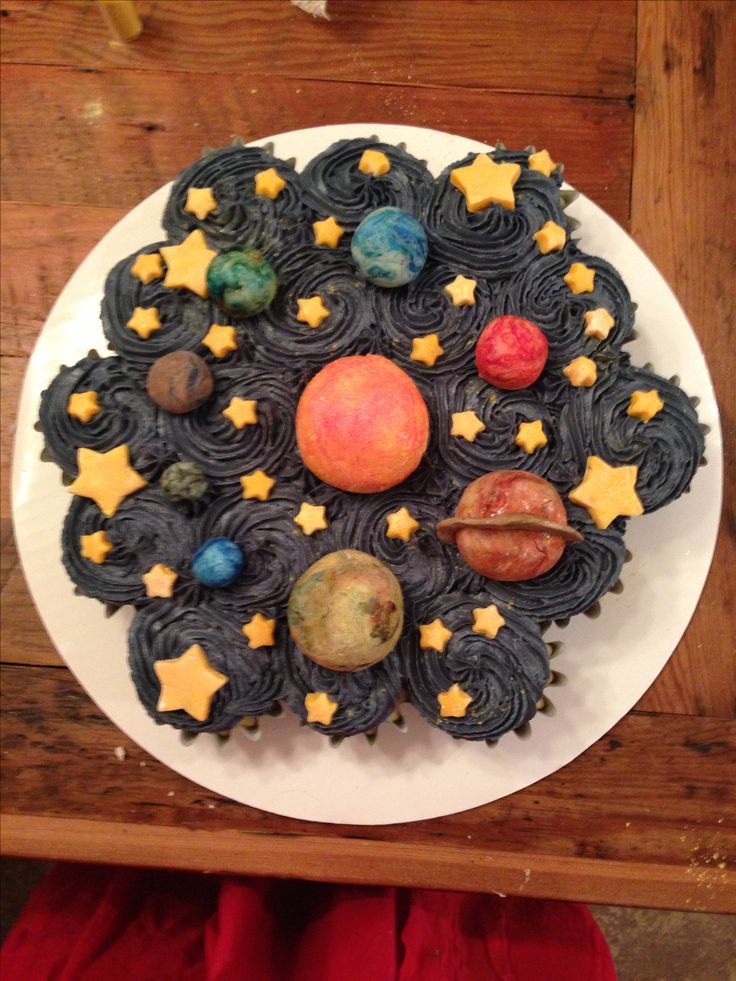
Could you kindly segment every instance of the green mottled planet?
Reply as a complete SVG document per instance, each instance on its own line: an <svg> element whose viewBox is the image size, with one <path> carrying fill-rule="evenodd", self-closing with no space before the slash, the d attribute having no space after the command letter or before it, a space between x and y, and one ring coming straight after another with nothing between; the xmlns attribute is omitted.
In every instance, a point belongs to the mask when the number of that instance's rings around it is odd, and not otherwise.
<svg viewBox="0 0 736 981"><path fill-rule="evenodd" d="M223 311L234 318L244 318L261 312L267 308L274 298L277 287L277 279L274 271L270 264L258 250L250 248L234 249L218 254L212 261L207 270L207 287L210 296Z"/></svg>
<svg viewBox="0 0 736 981"><path fill-rule="evenodd" d="M306 570L294 585L288 602L287 615L292 638L302 652L318 664L336 671L357 671L371 666L384 658L395 646L399 639L403 623L404 606L399 582L390 570L372 555L355 550L341 550L325 555Z"/></svg>

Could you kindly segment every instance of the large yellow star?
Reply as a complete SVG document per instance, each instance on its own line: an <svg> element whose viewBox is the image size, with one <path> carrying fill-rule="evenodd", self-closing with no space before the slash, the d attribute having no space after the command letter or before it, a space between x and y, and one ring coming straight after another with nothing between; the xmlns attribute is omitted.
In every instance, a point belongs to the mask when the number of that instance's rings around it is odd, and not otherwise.
<svg viewBox="0 0 736 981"><path fill-rule="evenodd" d="M486 428L485 424L479 419L474 411L470 410L452 414L452 422L451 435L454 436L462 437L471 442L474 442L478 434Z"/></svg>
<svg viewBox="0 0 736 981"><path fill-rule="evenodd" d="M160 278L163 274L163 266L161 256L159 252L155 252L148 254L144 253L138 254L135 261L131 267L131 274L136 277L145 285L149 284L155 279Z"/></svg>
<svg viewBox="0 0 736 981"><path fill-rule="evenodd" d="M569 499L587 509L599 529L606 529L617 516L637 516L642 514L644 509L635 489L635 485L638 474L638 467L633 465L617 467L612 467L597 456L589 456L587 462L586 471L582 483L570 492Z"/></svg>
<svg viewBox="0 0 736 981"><path fill-rule="evenodd" d="M366 149L363 153L357 167L362 173L376 177L381 176L389 172L391 166L389 158L382 151L373 149Z"/></svg>
<svg viewBox="0 0 736 981"><path fill-rule="evenodd" d="M233 397L230 402L227 408L223 410L222 415L230 420L235 428L239 430L243 429L247 425L258 424L257 409L257 400L245 400L238 397Z"/></svg>
<svg viewBox="0 0 736 981"><path fill-rule="evenodd" d="M569 363L562 369L563 373L568 379L571 385L575 387L591 387L595 382L597 378L597 367L595 362L591 359L584 356L580 356Z"/></svg>
<svg viewBox="0 0 736 981"><path fill-rule="evenodd" d="M106 452L99 452L86 448L79 448L77 452L79 475L68 489L71 493L92 499L107 517L112 517L120 504L127 496L146 486L148 482L129 465L129 448L125 443Z"/></svg>
<svg viewBox="0 0 736 981"><path fill-rule="evenodd" d="M454 717L459 718L465 716L469 705L473 700L473 697L467 693L455 682L447 691L438 693L437 699L440 705L440 715L443 717Z"/></svg>
<svg viewBox="0 0 736 981"><path fill-rule="evenodd" d="M529 169L539 172L549 177L553 172L557 165L552 160L547 150L544 149L530 155L528 159Z"/></svg>
<svg viewBox="0 0 736 981"><path fill-rule="evenodd" d="M633 417L637 417L643 421L648 422L659 412L663 409L664 404L659 395L658 391L653 389L648 391L639 390L632 393L630 397L630 402L627 410L627 414Z"/></svg>
<svg viewBox="0 0 736 981"><path fill-rule="evenodd" d="M533 237L537 243L541 254L547 254L553 251L558 251L562 249L566 241L566 232L563 227L551 221L547 221Z"/></svg>
<svg viewBox="0 0 736 981"><path fill-rule="evenodd" d="M255 174L255 194L275 200L281 192L286 186L286 182L278 173L273 167Z"/></svg>
<svg viewBox="0 0 736 981"><path fill-rule="evenodd" d="M339 703L332 700L326 692L315 692L306 694L304 701L305 708L307 709L307 723L320 723L324 725L330 725L335 714L339 707Z"/></svg>
<svg viewBox="0 0 736 981"><path fill-rule="evenodd" d="M304 534L310 536L320 530L325 530L328 526L328 522L326 518L326 510L325 506L318 506L303 502L301 505L299 513L293 518L294 523L298 525Z"/></svg>
<svg viewBox="0 0 736 981"><path fill-rule="evenodd" d="M396 539L407 543L420 527L420 525L405 506L386 516L387 526L386 534L389 539Z"/></svg>
<svg viewBox="0 0 736 981"><path fill-rule="evenodd" d="M584 315L585 328L583 333L587 336L591 336L604 341L608 336L615 323L614 318L606 308L601 307L593 310L587 311Z"/></svg>
<svg viewBox="0 0 736 981"><path fill-rule="evenodd" d="M213 695L229 681L228 676L217 671L211 667L201 646L196 644L190 647L179 657L154 662L154 670L161 685L157 708L160 712L183 710L194 719L203 723L208 719Z"/></svg>
<svg viewBox="0 0 736 981"><path fill-rule="evenodd" d="M471 212L479 212L493 203L499 204L509 210L515 209L515 202L513 188L522 171L518 164L504 162L496 163L486 154L479 154L470 165L454 169L450 174L450 182L465 195L467 210Z"/></svg>
<svg viewBox="0 0 736 981"><path fill-rule="evenodd" d="M243 492L243 499L257 499L265 502L269 497L272 490L275 485L275 480L267 475L263 470L257 470L248 475L241 476L240 481Z"/></svg>
<svg viewBox="0 0 736 981"><path fill-rule="evenodd" d="M215 357L221 358L238 349L237 334L235 327L227 325L212 324L201 343L208 348Z"/></svg>
<svg viewBox="0 0 736 981"><path fill-rule="evenodd" d="M126 324L132 330L133 330L143 339L148 339L152 333L160 329L161 325L157 307L145 308L136 305L133 315Z"/></svg>
<svg viewBox="0 0 736 981"><path fill-rule="evenodd" d="M472 611L474 620L473 631L482 634L491 639L495 639L498 631L507 623L494 603L484 608L476 608Z"/></svg>
<svg viewBox="0 0 736 981"><path fill-rule="evenodd" d="M157 563L147 573L143 574L142 578L146 588L146 594L149 597L164 598L169 598L173 597L174 587L179 575L172 569L162 563Z"/></svg>
<svg viewBox="0 0 736 981"><path fill-rule="evenodd" d="M332 215L326 219L321 221L314 221L313 226L315 245L333 248L337 247L344 233L344 229L339 225L334 217Z"/></svg>
<svg viewBox="0 0 736 981"><path fill-rule="evenodd" d="M330 315L330 311L324 304L322 297L319 294L308 298L297 298L298 310L296 319L301 322L308 324L311 328L317 328L325 318Z"/></svg>
<svg viewBox="0 0 736 981"><path fill-rule="evenodd" d="M243 625L242 630L243 634L248 638L250 648L254 649L267 646L272 647L275 643L275 635L276 620L266 618L258 611L253 617L249 623Z"/></svg>
<svg viewBox="0 0 736 981"><path fill-rule="evenodd" d="M91 534L80 536L81 555L89 559L96 564L103 564L113 547L104 529Z"/></svg>
<svg viewBox="0 0 736 981"><path fill-rule="evenodd" d="M454 306L467 306L476 304L474 295L477 284L477 280L459 275L442 289L450 298Z"/></svg>
<svg viewBox="0 0 736 981"><path fill-rule="evenodd" d="M518 430L514 441L516 445L522 447L527 453L531 453L538 448L547 445L548 439L544 431L541 420L535 420L531 422L523 422L519 424Z"/></svg>
<svg viewBox="0 0 736 981"><path fill-rule="evenodd" d="M96 391L87 391L85 392L73 393L69 398L67 405L67 413L78 420L85 424L91 421L102 409L98 402L98 395Z"/></svg>
<svg viewBox="0 0 736 981"><path fill-rule="evenodd" d="M422 337L417 337L412 340L412 350L410 356L412 360L422 363L429 367L433 367L439 357L444 354L444 350L440 345L437 333L433 333Z"/></svg>
<svg viewBox="0 0 736 981"><path fill-rule="evenodd" d="M201 188L190 187L187 192L187 198L184 206L184 210L195 215L200 221L205 219L211 212L217 208L217 202L213 194L211 187Z"/></svg>
<svg viewBox="0 0 736 981"><path fill-rule="evenodd" d="M419 625L420 639L419 643L422 649L433 649L443 653L447 643L453 635L453 632L446 628L440 618L437 618L429 624L425 624Z"/></svg>
<svg viewBox="0 0 736 981"><path fill-rule="evenodd" d="M174 288L186 288L203 298L209 297L206 279L207 268L218 253L208 248L204 234L201 229L195 229L179 245L161 247L160 252L168 266L163 286Z"/></svg>
<svg viewBox="0 0 736 981"><path fill-rule="evenodd" d="M586 266L584 263L577 262L572 263L567 273L563 278L565 282L573 293L577 295L588 292L593 292L594 286L595 270Z"/></svg>

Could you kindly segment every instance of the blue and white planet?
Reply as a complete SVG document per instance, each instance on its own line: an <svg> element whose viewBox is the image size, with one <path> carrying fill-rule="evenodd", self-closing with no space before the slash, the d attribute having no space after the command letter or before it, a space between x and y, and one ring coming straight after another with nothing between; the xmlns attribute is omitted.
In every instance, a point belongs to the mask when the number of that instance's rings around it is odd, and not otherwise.
<svg viewBox="0 0 736 981"><path fill-rule="evenodd" d="M410 214L398 208L389 206L372 211L360 224L354 233L351 245L352 256L359 270L368 281L379 286L392 288L407 284L418 276L425 264L428 252L427 236L421 223Z"/></svg>

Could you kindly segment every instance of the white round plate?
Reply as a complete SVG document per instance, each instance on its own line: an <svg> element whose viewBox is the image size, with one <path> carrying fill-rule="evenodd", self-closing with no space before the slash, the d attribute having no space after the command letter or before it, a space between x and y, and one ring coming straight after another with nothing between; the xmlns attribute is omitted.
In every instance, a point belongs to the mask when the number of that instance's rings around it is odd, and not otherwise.
<svg viewBox="0 0 736 981"><path fill-rule="evenodd" d="M545 639L564 642L554 666L568 681L549 690L556 712L536 715L526 739L508 733L496 747L454 740L421 720L411 707L406 709L407 731L384 723L373 746L358 736L334 746L323 736L299 725L294 715L263 719L258 740L252 740L239 728L226 743L205 734L185 746L174 728L157 726L141 707L128 674L126 632L133 613L129 606L106 620L101 602L76 596L59 558L61 528L70 499L55 465L39 462L44 439L35 429L40 395L64 363L72 365L92 348L106 350L98 313L106 274L118 260L163 236L160 222L169 186L154 193L122 219L90 253L67 284L50 314L29 363L20 403L13 467L13 512L19 553L35 604L54 645L91 698L122 731L156 758L203 787L257 808L290 817L325 822L376 825L432 818L488 803L542 779L572 760L606 732L635 704L660 672L684 632L699 599L712 558L721 504L722 448L717 407L704 356L680 305L658 271L620 226L582 195L568 211L581 221L580 240L586 252L606 258L619 270L638 304L636 341L628 347L635 364L651 362L662 376L678 375L687 394L700 396L699 417L711 428L706 440L707 465L698 470L690 492L665 509L630 522L626 541L634 559L623 567L623 594L604 596L600 618L575 617L565 629L551 631ZM409 153L426 160L434 174L471 151L488 151L484 144L426 129L375 124L320 127L281 134L256 143L273 142L278 158L296 157L298 168L338 139L377 135L387 143L405 142Z"/></svg>

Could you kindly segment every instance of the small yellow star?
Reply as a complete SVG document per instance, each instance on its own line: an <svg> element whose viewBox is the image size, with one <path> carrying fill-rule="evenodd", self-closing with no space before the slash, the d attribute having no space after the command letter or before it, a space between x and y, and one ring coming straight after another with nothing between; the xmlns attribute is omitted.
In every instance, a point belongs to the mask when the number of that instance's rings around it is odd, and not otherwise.
<svg viewBox="0 0 736 981"><path fill-rule="evenodd" d="M419 522L413 517L408 509L405 506L386 516L387 526L386 536L391 539L398 539L407 543L420 527Z"/></svg>
<svg viewBox="0 0 736 981"><path fill-rule="evenodd" d="M492 604L484 608L476 608L472 611L474 620L473 631L482 634L491 639L495 638L498 632L506 623L495 604Z"/></svg>
<svg viewBox="0 0 736 981"><path fill-rule="evenodd" d="M412 349L410 357L413 360L424 364L429 367L433 367L438 358L444 353L444 349L440 346L438 335L434 333L421 337L414 338L412 342Z"/></svg>
<svg viewBox="0 0 736 981"><path fill-rule="evenodd" d="M591 387L595 382L597 378L597 367L594 361L584 356L580 356L572 361L562 369L564 374L568 379L571 385L575 387Z"/></svg>
<svg viewBox="0 0 736 981"><path fill-rule="evenodd" d="M521 173L520 165L511 163L494 163L487 154L478 154L472 164L451 171L450 182L465 195L467 211L476 212L483 210L493 203L499 204L510 211L516 207L513 188Z"/></svg>
<svg viewBox="0 0 736 981"><path fill-rule="evenodd" d="M129 447L124 443L106 452L99 452L83 447L78 449L77 456L79 475L68 489L71 493L94 500L102 512L108 517L112 517L120 504L126 497L147 485L147 481L130 466L129 457Z"/></svg>
<svg viewBox="0 0 736 981"><path fill-rule="evenodd" d="M128 327L133 330L143 339L148 339L151 334L161 328L157 307L145 308L136 306L133 315L127 323Z"/></svg>
<svg viewBox="0 0 736 981"><path fill-rule="evenodd" d="M250 648L255 649L261 647L272 647L275 643L275 635L276 620L267 618L258 612L253 617L249 623L243 625L242 630L243 634L248 638Z"/></svg>
<svg viewBox="0 0 736 981"><path fill-rule="evenodd" d="M616 323L608 310L604 308L598 308L594 310L588 311L584 314L585 328L583 333L587 336L591 336L601 340L605 340Z"/></svg>
<svg viewBox="0 0 736 981"><path fill-rule="evenodd" d="M240 481L243 492L243 499L257 499L263 501L267 501L275 484L275 480L270 477L262 470L257 470L248 475L241 476Z"/></svg>
<svg viewBox="0 0 736 981"><path fill-rule="evenodd" d="M312 224L315 240L315 245L333 248L337 247L344 233L344 229L339 225L334 217L331 216L326 219L321 221L316 221Z"/></svg>
<svg viewBox="0 0 736 981"><path fill-rule="evenodd" d="M187 192L187 198L184 206L184 210L195 215L200 221L205 219L209 213L217 208L217 202L213 194L211 187L201 188L190 187Z"/></svg>
<svg viewBox="0 0 736 981"><path fill-rule="evenodd" d="M215 357L221 358L238 349L237 336L237 331L233 326L212 324L201 343L208 348Z"/></svg>
<svg viewBox="0 0 736 981"><path fill-rule="evenodd" d="M258 423L257 412L257 400L245 400L238 397L233 397L230 402L227 408L223 410L222 415L230 420L236 429L241 430L246 426Z"/></svg>
<svg viewBox="0 0 736 981"><path fill-rule="evenodd" d="M339 703L332 701L326 692L313 693L309 693L305 696L304 703L307 713L307 723L320 723L324 725L330 725L335 714L339 707Z"/></svg>
<svg viewBox="0 0 736 981"><path fill-rule="evenodd" d="M516 445L525 449L527 453L531 453L538 448L547 445L548 439L544 431L541 420L535 420L531 422L523 422L519 424L518 430L514 441Z"/></svg>
<svg viewBox="0 0 736 981"><path fill-rule="evenodd" d="M458 275L453 281L444 287L444 291L450 298L454 306L469 306L475 304L475 298L474 293L477 285L477 281L473 279Z"/></svg>
<svg viewBox="0 0 736 981"><path fill-rule="evenodd" d="M325 318L330 315L330 310L325 306L320 294L309 298L297 298L298 310L296 317L298 321L308 324L312 328L317 328Z"/></svg>
<svg viewBox="0 0 736 981"><path fill-rule="evenodd" d="M273 167L255 174L255 194L275 200L281 192L286 186L286 182L278 173Z"/></svg>
<svg viewBox="0 0 736 981"><path fill-rule="evenodd" d="M571 263L570 267L564 278L564 281L573 293L577 295L588 292L592 292L594 288L594 283L595 271L579 262Z"/></svg>
<svg viewBox="0 0 736 981"><path fill-rule="evenodd" d="M173 596L175 582L178 580L178 574L169 567L161 563L158 563L142 576L146 589L146 593L147 597L170 598Z"/></svg>
<svg viewBox="0 0 736 981"><path fill-rule="evenodd" d="M294 523L297 524L305 535L311 535L317 531L326 529L328 525L325 506L318 506L303 502L301 505L299 513L293 518Z"/></svg>
<svg viewBox="0 0 736 981"><path fill-rule="evenodd" d="M87 391L85 392L73 393L69 398L67 405L67 414L86 424L99 413L102 409L98 402L98 396L96 391Z"/></svg>
<svg viewBox="0 0 736 981"><path fill-rule="evenodd" d="M155 279L160 278L163 274L163 265L161 256L159 252L156 252L148 254L144 253L139 254L131 267L131 274L138 278L145 285L150 283Z"/></svg>
<svg viewBox="0 0 736 981"><path fill-rule="evenodd" d="M194 229L179 245L162 247L160 251L167 265L167 270L163 285L172 288L186 288L203 298L208 298L208 292L206 278L207 268L218 253L208 248L204 234L201 229Z"/></svg>
<svg viewBox="0 0 736 981"><path fill-rule="evenodd" d="M97 564L102 564L113 547L105 531L99 531L91 534L80 536L81 555L86 558Z"/></svg>
<svg viewBox="0 0 736 981"><path fill-rule="evenodd" d="M663 409L664 405L657 390L653 390L645 391L639 390L632 393L630 399L630 403L627 409L627 414L633 417L637 417L643 421L648 422L659 412Z"/></svg>
<svg viewBox="0 0 736 981"><path fill-rule="evenodd" d="M486 428L485 424L479 419L474 411L470 410L469 411L457 412L452 414L452 422L451 435L454 436L462 437L471 442L474 442L478 434Z"/></svg>
<svg viewBox="0 0 736 981"><path fill-rule="evenodd" d="M376 177L384 175L390 170L391 166L389 158L381 151L370 149L366 149L363 153L357 167L362 173Z"/></svg>
<svg viewBox="0 0 736 981"><path fill-rule="evenodd" d="M564 247L566 240L566 232L563 227L551 221L547 221L533 237L537 243L541 254L547 254L553 251L559 251Z"/></svg>
<svg viewBox="0 0 736 981"><path fill-rule="evenodd" d="M467 693L455 682L447 691L438 693L438 701L440 705L440 716L460 718L465 716L469 705L473 701L473 697Z"/></svg>
<svg viewBox="0 0 736 981"><path fill-rule="evenodd" d="M535 153L531 154L528 160L529 169L539 172L549 177L553 172L557 165L552 160L547 150L544 149Z"/></svg>
<svg viewBox="0 0 736 981"><path fill-rule="evenodd" d="M425 624L419 625L420 639L420 647L423 649L433 649L441 653L443 653L448 642L453 635L453 632L446 628L440 618L437 618L429 624Z"/></svg>
<svg viewBox="0 0 736 981"><path fill-rule="evenodd" d="M161 685L157 708L160 712L183 710L194 719L203 723L208 719L213 695L229 681L228 676L217 671L211 667L201 646L196 644L190 647L179 657L154 662L154 670Z"/></svg>
<svg viewBox="0 0 736 981"><path fill-rule="evenodd" d="M643 506L635 490L635 485L638 474L638 467L633 465L629 466L613 467L597 456L589 456L587 462L586 471L582 483L570 492L569 499L587 509L599 529L606 529L617 516L637 516L643 514Z"/></svg>

